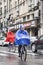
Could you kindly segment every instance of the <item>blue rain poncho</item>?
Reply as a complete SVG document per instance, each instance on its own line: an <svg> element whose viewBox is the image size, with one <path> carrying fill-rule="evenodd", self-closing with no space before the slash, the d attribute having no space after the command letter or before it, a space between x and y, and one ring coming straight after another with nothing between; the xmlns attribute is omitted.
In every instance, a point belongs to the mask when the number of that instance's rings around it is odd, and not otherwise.
<svg viewBox="0 0 43 65"><path fill-rule="evenodd" d="M25 30L18 30L16 33L16 35L15 44L20 45L24 45L22 44L29 45L30 43L30 38L28 32Z"/></svg>

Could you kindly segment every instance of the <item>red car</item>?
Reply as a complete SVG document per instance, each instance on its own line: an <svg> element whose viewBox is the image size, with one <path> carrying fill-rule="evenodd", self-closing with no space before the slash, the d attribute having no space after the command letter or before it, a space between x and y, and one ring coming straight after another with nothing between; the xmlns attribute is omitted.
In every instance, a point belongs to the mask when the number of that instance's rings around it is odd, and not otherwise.
<svg viewBox="0 0 43 65"><path fill-rule="evenodd" d="M38 39L31 44L32 53L33 51L34 53L37 52L38 49L43 49L43 35L41 35Z"/></svg>

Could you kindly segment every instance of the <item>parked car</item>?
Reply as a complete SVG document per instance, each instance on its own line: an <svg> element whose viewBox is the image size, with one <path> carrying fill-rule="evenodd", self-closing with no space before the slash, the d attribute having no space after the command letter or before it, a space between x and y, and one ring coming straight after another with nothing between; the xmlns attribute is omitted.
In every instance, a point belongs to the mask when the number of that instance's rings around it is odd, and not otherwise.
<svg viewBox="0 0 43 65"><path fill-rule="evenodd" d="M30 46L29 44L28 49L31 49L31 46L33 42L37 40L37 37L35 36L30 36Z"/></svg>
<svg viewBox="0 0 43 65"><path fill-rule="evenodd" d="M34 41L31 45L32 52L35 52L33 53L37 52L38 49L43 49L43 35L41 35L38 39Z"/></svg>
<svg viewBox="0 0 43 65"><path fill-rule="evenodd" d="M38 37L33 36L30 37L30 42L31 44L38 39L36 38Z"/></svg>
<svg viewBox="0 0 43 65"><path fill-rule="evenodd" d="M6 37L0 37L0 46L6 46L10 43L9 42L5 42Z"/></svg>

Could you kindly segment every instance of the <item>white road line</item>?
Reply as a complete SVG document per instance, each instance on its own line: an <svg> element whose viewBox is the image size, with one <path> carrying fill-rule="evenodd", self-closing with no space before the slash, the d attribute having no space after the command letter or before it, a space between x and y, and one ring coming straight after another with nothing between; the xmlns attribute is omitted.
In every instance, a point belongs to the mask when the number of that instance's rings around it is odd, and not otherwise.
<svg viewBox="0 0 43 65"><path fill-rule="evenodd" d="M40 54L32 53L26 53L29 55L34 55L35 56Z"/></svg>
<svg viewBox="0 0 43 65"><path fill-rule="evenodd" d="M8 54L17 55L19 54L16 52L15 53L6 51L0 51L0 53L4 54ZM35 53L30 52L26 53L29 55L40 55Z"/></svg>
<svg viewBox="0 0 43 65"><path fill-rule="evenodd" d="M2 54L1 52L0 56L9 56L6 54Z"/></svg>
<svg viewBox="0 0 43 65"><path fill-rule="evenodd" d="M19 53L15 53L6 51L0 51L0 53L7 54L11 54L15 55L16 54L17 55Z"/></svg>

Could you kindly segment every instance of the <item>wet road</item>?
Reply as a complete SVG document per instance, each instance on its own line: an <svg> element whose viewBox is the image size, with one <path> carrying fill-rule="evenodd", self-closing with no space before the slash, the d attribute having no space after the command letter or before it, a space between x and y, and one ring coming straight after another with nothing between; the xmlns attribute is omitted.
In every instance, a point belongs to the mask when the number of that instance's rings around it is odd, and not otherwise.
<svg viewBox="0 0 43 65"><path fill-rule="evenodd" d="M0 52L0 65L43 65L43 51L41 55L41 52L37 53L39 54L34 54L31 52L32 53L28 52L29 53L31 53L27 55L27 59L26 62L21 61L19 57L18 58L18 53L13 54L9 53L4 53ZM2 49L4 49L3 47Z"/></svg>

